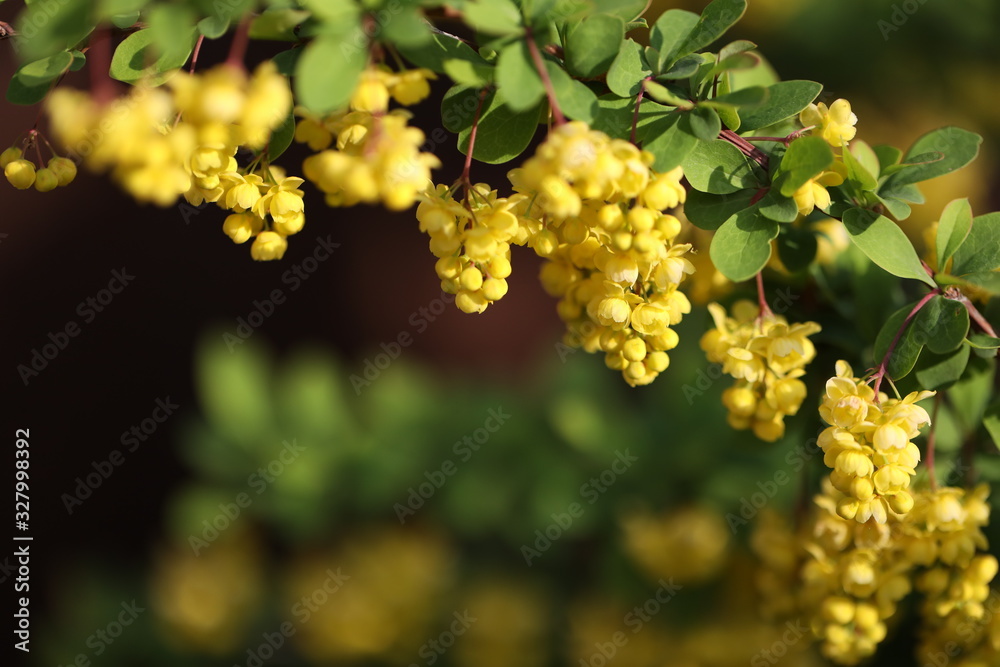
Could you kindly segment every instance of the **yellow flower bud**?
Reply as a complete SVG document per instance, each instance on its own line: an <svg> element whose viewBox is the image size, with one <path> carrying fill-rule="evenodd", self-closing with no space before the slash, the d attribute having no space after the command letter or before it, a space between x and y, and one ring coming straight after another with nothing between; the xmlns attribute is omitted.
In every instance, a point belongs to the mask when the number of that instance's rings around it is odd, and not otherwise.
<svg viewBox="0 0 1000 667"><path fill-rule="evenodd" d="M278 233L270 231L262 231L257 237L251 247L251 254L253 259L259 261L268 261L282 258L287 248L287 240Z"/></svg>
<svg viewBox="0 0 1000 667"><path fill-rule="evenodd" d="M9 163L22 157L22 152L20 148L16 147L9 147L0 154L0 168L5 168Z"/></svg>
<svg viewBox="0 0 1000 667"><path fill-rule="evenodd" d="M476 291L460 290L456 296L455 304L461 310L466 313L481 313L488 307L489 302L481 292Z"/></svg>
<svg viewBox="0 0 1000 667"><path fill-rule="evenodd" d="M463 289L474 292L480 289L483 284L483 276L479 269L473 266L471 266L462 271L460 278L460 283Z"/></svg>
<svg viewBox="0 0 1000 667"><path fill-rule="evenodd" d="M35 167L33 163L24 159L16 159L7 164L4 170L5 177L15 188L23 190L31 187L36 178Z"/></svg>
<svg viewBox="0 0 1000 667"><path fill-rule="evenodd" d="M623 347L622 352L625 359L631 362L641 362L646 356L647 351L645 342L639 337L628 338Z"/></svg>
<svg viewBox="0 0 1000 667"><path fill-rule="evenodd" d="M483 294L489 301L496 301L502 298L508 292L508 284L505 279L495 278L488 278L483 282L482 289Z"/></svg>
<svg viewBox="0 0 1000 667"><path fill-rule="evenodd" d="M43 168L36 171L34 185L36 190L40 192L47 192L56 188L59 184L58 176L48 168Z"/></svg>
<svg viewBox="0 0 1000 667"><path fill-rule="evenodd" d="M242 244L248 240L262 229L263 220L251 213L237 213L229 215L224 221L223 226L223 230L236 244Z"/></svg>

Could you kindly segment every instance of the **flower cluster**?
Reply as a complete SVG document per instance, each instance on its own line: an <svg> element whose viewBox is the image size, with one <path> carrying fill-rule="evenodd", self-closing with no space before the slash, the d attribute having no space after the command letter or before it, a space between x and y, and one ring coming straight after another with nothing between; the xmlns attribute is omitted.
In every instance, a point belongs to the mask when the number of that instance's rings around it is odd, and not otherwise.
<svg viewBox="0 0 1000 667"><path fill-rule="evenodd" d="M420 129L408 126L409 113L403 110L387 111L390 98L404 105L416 104L430 93L428 80L435 75L428 70L418 69L394 73L382 67L373 67L363 73L347 109L319 118L301 109L295 110L302 117L295 130L295 141L308 144L316 153L305 160L303 166L304 175L326 194L326 203L333 207L381 203L391 210L400 211L412 206L431 181L430 169L440 167L438 157L419 151L426 138Z"/></svg>
<svg viewBox="0 0 1000 667"><path fill-rule="evenodd" d="M223 64L199 74L173 73L164 89L137 85L128 96L103 107L84 93L58 88L51 95L47 106L53 131L60 141L82 157L92 170L110 170L113 177L138 200L169 207L181 196L196 206L208 201L232 211L222 228L238 244L257 237L250 251L256 260L281 258L287 246L286 237L301 230L304 223L303 192L296 187L303 179L289 178L267 165L267 146L272 133L287 117L293 102L288 80L267 60L250 77L243 69ZM247 168L241 168L234 156L242 145L259 155Z"/></svg>
<svg viewBox="0 0 1000 667"><path fill-rule="evenodd" d="M604 351L607 366L620 371L631 386L648 384L669 365L668 351L677 345L678 337L673 328L690 309L690 302L677 285L695 269L686 257L691 245L674 242L681 229L680 220L664 211L675 207L686 199L680 167L662 175L651 170L652 156L626 141L613 139L581 122L569 122L554 129L532 158L508 174L516 192L526 195L514 209L529 233L527 244L547 260L541 271L541 281L547 292L560 299L556 309L567 325L566 343L593 352Z"/></svg>
<svg viewBox="0 0 1000 667"><path fill-rule="evenodd" d="M828 380L819 413L828 426L819 436L818 443L825 453L824 462L832 469L830 480L834 488L844 495L838 502L836 510L843 518L863 523L873 520L884 525L892 513L904 515L913 507L913 498L908 489L921 454L911 441L930 420L926 411L915 403L935 393L926 391L914 392L902 399L890 399L882 393L876 401L875 391L863 381L853 376L852 368L844 361L838 361L836 366L837 376Z"/></svg>
<svg viewBox="0 0 1000 667"><path fill-rule="evenodd" d="M773 442L782 437L785 431L784 418L797 413L806 395L806 386L799 378L805 374L805 367L815 356L815 349L808 337L821 330L818 324L810 322L789 325L785 318L768 311L762 314L756 304L743 299L733 305L731 318L721 305L713 303L708 306L716 327L703 334L700 344L710 362L721 364L723 370L737 381L723 393L722 400L729 412L728 421L733 428L741 430L750 428L760 440Z"/></svg>
<svg viewBox="0 0 1000 667"><path fill-rule="evenodd" d="M980 552L989 546L981 529L989 522L988 489L984 484L971 491L948 487L914 493L914 510L883 525L871 520L864 524L841 517L837 510L841 495L827 479L807 522L796 532L771 513L762 517L751 543L764 562L756 580L765 604L764 611L770 618L792 618L806 614L824 655L838 664L853 665L875 653L900 602L913 591L922 592L919 656L943 654L947 646L960 647L963 656L980 655L995 660L1000 653L1000 635L991 638L990 619L984 608L997 567L997 558ZM970 659L967 665L989 664Z"/></svg>
<svg viewBox="0 0 1000 667"><path fill-rule="evenodd" d="M423 193L416 214L421 230L430 236L430 250L438 258L435 267L443 291L456 295L455 305L466 313L481 313L491 304L504 296L508 289L506 278L511 274L510 244L524 245L529 232L511 211L525 196L516 194L509 198L501 198L487 184L477 184L468 187L464 205L454 199L454 190L442 184Z"/></svg>
<svg viewBox="0 0 1000 667"><path fill-rule="evenodd" d="M38 192L48 192L60 186L66 186L74 180L77 170L75 163L68 158L54 155L49 160L45 167L37 168L34 162L24 156L23 150L15 145L0 153L0 169L4 169L4 174L9 183L18 189L24 190L34 186ZM40 135L36 132L30 135L26 144L26 148L36 144L37 139ZM41 155L39 151L39 161L41 164Z"/></svg>

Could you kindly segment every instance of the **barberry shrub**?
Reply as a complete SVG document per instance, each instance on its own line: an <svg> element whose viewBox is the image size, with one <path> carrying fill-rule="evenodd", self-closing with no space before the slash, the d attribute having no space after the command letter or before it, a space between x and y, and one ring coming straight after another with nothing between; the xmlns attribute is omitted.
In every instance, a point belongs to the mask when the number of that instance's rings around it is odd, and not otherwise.
<svg viewBox="0 0 1000 667"><path fill-rule="evenodd" d="M944 208L921 257L899 225L923 199L918 183L961 169L978 155L980 136L952 126L918 136L906 150L856 138L862 124L845 98L818 103L823 85L807 80L780 81L751 41L719 42L746 10L746 0L714 0L701 15L672 8L648 24L639 1L195 0L175 2L63 0L31 3L5 35L23 61L7 88L8 102L41 106L44 114L0 155L0 166L13 188L46 191L72 184L78 166L107 175L138 201L158 205L216 203L222 231L259 261L281 261L291 237L304 229L306 190L317 188L328 206L380 205L395 212L414 208L442 287L464 313L481 313L505 297L519 245L544 259L539 279L566 325L564 345L597 353L634 388L670 374L670 353L682 343L675 327L696 307L735 292L731 305L707 304L714 325L700 340L707 359L734 380L721 396L730 426L770 443L783 440L787 417L809 414L817 426L826 473L795 522L764 514L751 541L762 562L758 579L764 614L777 623L806 617L824 657L849 666L873 655L899 622L893 619L903 598L920 595L917 654L958 656L954 665L995 665L1000 661L1000 632L985 606L997 567L982 530L989 518L989 480L971 466L979 442L1000 441L1000 403L994 399L993 381L1000 340L984 312L1000 290L1000 213L974 214L966 198ZM433 81L449 82L441 103L441 122L466 158L456 181L438 177L445 169L406 109L429 99ZM938 485L934 429L940 417L968 444L946 464L965 463L957 486ZM290 47L249 71L243 63L248 41L286 41ZM801 307L777 313L768 297L767 280L808 295ZM229 58L208 68L197 61L204 40L230 40ZM475 163L511 164L506 184L477 182ZM874 320L876 335L846 346L845 322ZM88 92L61 86L65 73L87 67L92 81ZM301 164L278 164L293 141L311 152ZM911 294L912 301L885 313L895 294ZM534 155L519 159L540 134Z"/></svg>

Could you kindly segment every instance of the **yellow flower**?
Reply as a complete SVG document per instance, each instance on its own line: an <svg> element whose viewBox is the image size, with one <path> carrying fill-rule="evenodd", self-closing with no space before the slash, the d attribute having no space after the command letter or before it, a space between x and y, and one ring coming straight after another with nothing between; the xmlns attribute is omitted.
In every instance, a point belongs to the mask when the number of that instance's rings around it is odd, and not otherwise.
<svg viewBox="0 0 1000 667"><path fill-rule="evenodd" d="M5 168L9 163L22 157L22 150L16 147L11 147L4 150L0 155L0 168Z"/></svg>
<svg viewBox="0 0 1000 667"><path fill-rule="evenodd" d="M390 88L390 94L398 103L407 106L418 103L429 96L430 90L429 80L433 80L438 77L430 70L422 68L397 73Z"/></svg>
<svg viewBox="0 0 1000 667"><path fill-rule="evenodd" d="M285 237L275 232L269 231L264 231L259 233L251 247L251 255L254 260L261 261L268 261L282 258L287 248L287 241Z"/></svg>
<svg viewBox="0 0 1000 667"><path fill-rule="evenodd" d="M223 224L223 231L227 235L237 244L242 244L261 231L263 224L263 220L257 216L251 213L235 213L227 216Z"/></svg>
<svg viewBox="0 0 1000 667"><path fill-rule="evenodd" d="M256 212L258 204L262 197L260 190L264 183L263 179L260 175L251 173L244 176L235 172L223 174L223 180L226 184L225 197L226 208L239 212L254 210L260 217L264 217L266 213L262 214Z"/></svg>
<svg viewBox="0 0 1000 667"><path fill-rule="evenodd" d="M846 175L846 168L842 163L836 162L832 168L811 179L794 192L792 197L796 204L800 215L809 215L816 208L825 211L829 208L831 201L830 193L825 188L840 185L844 182Z"/></svg>
<svg viewBox="0 0 1000 667"><path fill-rule="evenodd" d="M58 176L58 185L65 186L69 184L75 179L77 172L76 164L70 159L63 157L52 157L48 163L48 168Z"/></svg>
<svg viewBox="0 0 1000 667"><path fill-rule="evenodd" d="M34 185L36 190L40 192L47 192L56 188L59 184L59 177L51 170L47 168L41 168L35 174L35 178Z"/></svg>
<svg viewBox="0 0 1000 667"><path fill-rule="evenodd" d="M840 147L854 138L856 133L857 116L852 112L850 103L845 99L838 99L829 108L823 103L811 104L800 113L799 119L804 127L815 126L813 133L821 137L834 147Z"/></svg>

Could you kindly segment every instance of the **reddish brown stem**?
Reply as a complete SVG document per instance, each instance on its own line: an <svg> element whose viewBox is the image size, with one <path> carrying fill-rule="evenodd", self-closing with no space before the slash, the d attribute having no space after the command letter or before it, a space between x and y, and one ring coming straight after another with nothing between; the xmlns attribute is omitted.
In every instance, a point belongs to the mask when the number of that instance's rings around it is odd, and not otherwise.
<svg viewBox="0 0 1000 667"><path fill-rule="evenodd" d="M772 317L773 314L766 300L762 274L762 271L757 273L756 280L758 295L758 299L760 311L758 318L760 320L766 317Z"/></svg>
<svg viewBox="0 0 1000 667"><path fill-rule="evenodd" d="M249 31L252 18L250 14L246 14L240 21L235 31L226 63L228 65L242 70L245 69L244 59L249 43Z"/></svg>
<svg viewBox="0 0 1000 667"><path fill-rule="evenodd" d="M765 153L731 130L727 129L723 129L719 134L719 138L728 141L737 147L746 155L757 162L763 169L768 170L769 158Z"/></svg>
<svg viewBox="0 0 1000 667"><path fill-rule="evenodd" d="M874 401L879 403L879 393L881 382L887 373L888 363L902 335L909 324L920 310L934 297L941 293L940 289L935 289L928 293L917 303L906 317L899 329L895 334L879 366L873 376L874 382L873 388L875 395Z"/></svg>
<svg viewBox="0 0 1000 667"><path fill-rule="evenodd" d="M548 99L554 122L557 126L564 124L566 120L558 104L553 86L540 51L534 40L533 34L530 28L526 28L526 43L533 61L541 79Z"/></svg>
<svg viewBox="0 0 1000 667"><path fill-rule="evenodd" d="M465 191L466 202L468 198L468 191L471 184L470 176L474 150L477 133L481 112L485 99L488 94L488 90L484 88L480 90L479 99L470 132L468 148L462 173L460 179Z"/></svg>
<svg viewBox="0 0 1000 667"><path fill-rule="evenodd" d="M640 108L641 103L644 96L645 88L645 82L651 79L653 77L647 77L640 82L640 88L637 95L633 116L630 137L630 142L636 145L636 134Z"/></svg>
<svg viewBox="0 0 1000 667"><path fill-rule="evenodd" d="M973 321L989 336L996 338L997 334L991 325L968 298L963 295L959 300L965 307Z"/></svg>
<svg viewBox="0 0 1000 667"><path fill-rule="evenodd" d="M111 41L109 29L105 26L98 26L91 35L87 54L92 94L98 105L102 106L109 103L117 97L117 91L114 83L109 75L111 62Z"/></svg>
<svg viewBox="0 0 1000 667"><path fill-rule="evenodd" d="M194 47L189 70L189 73L193 74L195 70L196 64L199 56L200 50L204 40L204 35L200 35Z"/></svg>

